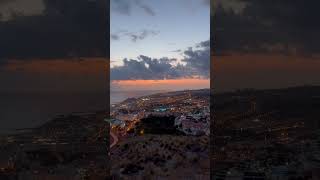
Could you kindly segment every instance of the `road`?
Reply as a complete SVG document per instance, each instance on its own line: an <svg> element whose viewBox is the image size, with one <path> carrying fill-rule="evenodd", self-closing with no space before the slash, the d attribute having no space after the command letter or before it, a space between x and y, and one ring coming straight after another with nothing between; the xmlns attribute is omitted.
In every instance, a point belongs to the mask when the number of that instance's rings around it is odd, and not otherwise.
<svg viewBox="0 0 320 180"><path fill-rule="evenodd" d="M135 118L131 120L129 124L129 121L126 125L126 128L124 129L126 129L124 134L120 132L121 133L119 133L121 137L125 135L126 134L128 130L133 129L136 123L139 122L139 118ZM110 149L118 143L119 139L117 135L116 135L117 133L112 132L112 128L110 131L111 140L110 138L111 145L110 143Z"/></svg>

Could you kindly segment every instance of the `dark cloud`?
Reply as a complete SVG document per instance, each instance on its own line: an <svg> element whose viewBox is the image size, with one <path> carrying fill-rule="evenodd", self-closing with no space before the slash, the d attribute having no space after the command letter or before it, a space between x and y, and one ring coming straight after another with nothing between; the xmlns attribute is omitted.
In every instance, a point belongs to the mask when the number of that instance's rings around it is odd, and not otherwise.
<svg viewBox="0 0 320 180"><path fill-rule="evenodd" d="M197 48L210 48L210 40L206 40L208 41L203 41L196 45Z"/></svg>
<svg viewBox="0 0 320 180"><path fill-rule="evenodd" d="M151 35L153 36L158 34L158 32L151 30L144 30L139 33L127 33L127 34L131 39L132 42L137 42L137 40L142 40Z"/></svg>
<svg viewBox="0 0 320 180"><path fill-rule="evenodd" d="M132 32L124 31L120 31L116 33L112 33L111 38L113 40L119 40L121 36L122 37L128 37L130 38L132 42L137 42L139 40L143 40L148 37L150 36L154 36L160 33L158 31L150 30L145 30L147 29L143 30L139 32Z"/></svg>
<svg viewBox="0 0 320 180"><path fill-rule="evenodd" d="M156 14L154 10L148 5L143 1L141 0L111 0L111 10L118 13L125 15L131 15L131 13L133 6L139 7L141 9L147 14L151 16L155 16Z"/></svg>
<svg viewBox="0 0 320 180"><path fill-rule="evenodd" d="M167 58L169 57L157 58L152 58L147 56L141 55L136 59L123 59L123 66L118 66L111 68L111 80L120 80L153 79L171 79L191 77L195 76L209 78L210 58L210 49L207 45L209 41L198 43L202 46L197 49L189 48L183 52L184 58L182 59L183 65L182 63L178 63L177 59Z"/></svg>
<svg viewBox="0 0 320 180"><path fill-rule="evenodd" d="M172 79L180 77L188 76L192 75L186 69L185 67L181 65L174 66L170 63L177 60L173 59L170 59L166 57L158 59L152 58L145 56L141 55L136 59L131 59L129 60L124 58L122 66L118 66L111 68L111 80L125 80L148 79Z"/></svg>
<svg viewBox="0 0 320 180"><path fill-rule="evenodd" d="M53 0L43 0L44 8L43 12L41 14L25 16L25 15L18 16L8 21L2 22L0 20L0 58L4 59L8 59L12 58L16 59L51 58L81 57L106 57L109 47L107 40L109 34L108 21L109 20L107 11L109 3L103 0L98 0L94 1L90 0L65 0L61 1Z"/></svg>
<svg viewBox="0 0 320 180"><path fill-rule="evenodd" d="M209 77L210 71L209 66L210 68L210 41L208 40L209 41L204 41L195 46L202 49L196 49L196 50L191 47L184 51L184 59L181 60L186 63L187 68L195 72L195 74L202 76Z"/></svg>
<svg viewBox="0 0 320 180"><path fill-rule="evenodd" d="M140 0L135 0L136 4L141 8L148 14L152 16L155 16L156 14L153 9L149 6L145 4Z"/></svg>
<svg viewBox="0 0 320 180"><path fill-rule="evenodd" d="M120 39L119 35L115 34L111 34L111 39L114 40L119 40Z"/></svg>
<svg viewBox="0 0 320 180"><path fill-rule="evenodd" d="M216 54L227 52L252 52L275 53L289 54L293 53L305 56L309 56L320 53L320 47L318 43L320 40L320 25L318 21L320 17L320 12L318 9L320 2L316 0L311 0L307 3L299 0L263 1L233 0L233 4L226 6L228 0L217 0L214 15L211 19L211 26L213 33L211 41L213 45Z"/></svg>

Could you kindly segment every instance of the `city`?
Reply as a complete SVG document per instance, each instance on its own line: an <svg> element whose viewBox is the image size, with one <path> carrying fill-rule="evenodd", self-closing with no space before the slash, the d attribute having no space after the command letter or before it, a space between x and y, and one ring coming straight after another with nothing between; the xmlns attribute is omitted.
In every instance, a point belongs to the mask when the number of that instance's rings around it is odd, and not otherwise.
<svg viewBox="0 0 320 180"><path fill-rule="evenodd" d="M84 179L103 179L109 176L107 156L108 148L106 145L108 139L106 137L109 132L109 125L103 121L105 115L105 111L93 113L76 113L68 115L60 115L42 126L32 129L25 129L11 135L5 135L1 136L0 179Z"/></svg>
<svg viewBox="0 0 320 180"><path fill-rule="evenodd" d="M149 177L157 176L166 178L184 175L189 176L185 173L193 168L195 171L192 176L197 176L205 178L209 178L209 144L210 132L209 89L204 89L200 90L191 90L163 93L156 94L137 98L129 98L121 103L112 105L111 110L110 152L111 154L111 175L118 178ZM194 167L201 164L198 169Z"/></svg>
<svg viewBox="0 0 320 180"><path fill-rule="evenodd" d="M311 179L319 179L319 155L320 151L319 140L319 120L318 122L319 96L320 88L317 86L301 86L303 87L269 90L260 90L246 89L228 93L215 94L215 119L213 131L214 133L211 140L215 147L211 150L212 163L212 171L214 179Z"/></svg>

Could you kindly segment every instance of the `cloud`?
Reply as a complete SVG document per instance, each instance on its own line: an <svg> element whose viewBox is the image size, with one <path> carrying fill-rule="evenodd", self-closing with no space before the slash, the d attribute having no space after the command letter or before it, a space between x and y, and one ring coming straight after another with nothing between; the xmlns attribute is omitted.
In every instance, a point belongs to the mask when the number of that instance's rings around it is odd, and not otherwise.
<svg viewBox="0 0 320 180"><path fill-rule="evenodd" d="M156 14L153 9L149 6L145 4L140 0L135 0L136 4L141 8L148 14L151 16L155 16Z"/></svg>
<svg viewBox="0 0 320 180"><path fill-rule="evenodd" d="M170 63L175 60L174 59L170 59L166 57L158 59L153 59L149 57L141 55L136 59L129 59L131 60L125 59L123 60L123 64L122 66L118 66L111 68L111 80L127 80L132 79L130 80L137 79L159 79L174 78L179 77L180 71Z"/></svg>
<svg viewBox="0 0 320 180"><path fill-rule="evenodd" d="M105 5L103 1L73 0L56 1L54 0L43 0L44 7L41 14L27 15L18 16L5 22L0 21L0 59L16 59L53 58L78 57L106 57L109 46L106 42L109 28L106 15L107 3Z"/></svg>
<svg viewBox="0 0 320 180"><path fill-rule="evenodd" d="M196 47L199 48L210 48L210 40L206 40L208 41L203 41L197 44Z"/></svg>
<svg viewBox="0 0 320 180"><path fill-rule="evenodd" d="M110 5L111 3L111 10L120 14L127 15L131 15L132 8L135 6L141 9L147 14L151 16L155 16L156 14L154 10L148 5L143 1L141 0L111 0Z"/></svg>
<svg viewBox="0 0 320 180"><path fill-rule="evenodd" d="M155 36L159 34L159 31L149 30L145 29L139 32L132 32L124 31L120 31L116 33L112 33L111 35L111 39L114 40L119 40L121 36L122 37L129 37L132 42L136 42L142 40L150 36Z"/></svg>
<svg viewBox="0 0 320 180"><path fill-rule="evenodd" d="M123 65L111 68L111 80L135 80L142 79L146 80L153 79L157 80L164 79L192 78L194 77L209 78L210 58L210 49L208 45L209 41L205 41L198 44L202 47L195 49L191 47L184 51L183 52L184 57L182 60L183 63L179 63L177 59L165 57L161 58L152 58L147 56L141 55L135 59L123 59Z"/></svg>
<svg viewBox="0 0 320 180"><path fill-rule="evenodd" d="M127 33L127 34L131 39L132 42L137 42L137 40L142 40L148 37L149 36L154 36L158 34L158 32L151 30L144 30L138 33Z"/></svg>
<svg viewBox="0 0 320 180"><path fill-rule="evenodd" d="M204 41L195 46L202 49L194 49L191 47L184 51L183 56L184 54L184 59L182 59L182 62L185 62L187 68L195 72L195 74L206 77L209 77L210 72L210 41L208 40L209 41Z"/></svg>
<svg viewBox="0 0 320 180"><path fill-rule="evenodd" d="M253 52L291 54L298 54L304 56L311 56L320 52L320 46L317 45L320 40L319 30L320 32L320 26L317 22L320 17L320 12L318 9L320 2L316 0L311 0L306 3L299 1L260 1L238 0L233 0L231 5L227 0L217 0L216 4L221 4L215 8L215 12L211 20L211 27L213 31L211 42L214 48L215 54L226 52Z"/></svg>
<svg viewBox="0 0 320 180"><path fill-rule="evenodd" d="M111 34L111 39L114 40L119 40L120 39L119 35L115 34Z"/></svg>

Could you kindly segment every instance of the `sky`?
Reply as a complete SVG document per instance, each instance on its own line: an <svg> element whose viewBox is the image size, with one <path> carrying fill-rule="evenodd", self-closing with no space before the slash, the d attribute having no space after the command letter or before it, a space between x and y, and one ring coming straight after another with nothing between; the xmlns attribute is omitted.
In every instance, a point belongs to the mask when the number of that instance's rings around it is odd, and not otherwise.
<svg viewBox="0 0 320 180"><path fill-rule="evenodd" d="M128 88L128 83L135 82L138 86L136 89L150 89L150 84L155 90L172 88L172 90L180 88L193 89L197 86L194 80L195 78L204 83L200 87L209 87L210 47L210 2L207 0L164 0L160 1L156 0L111 0L110 35L110 51L111 67L110 72L111 86L111 90L122 90ZM134 90L135 88L131 86L130 90Z"/></svg>
<svg viewBox="0 0 320 180"><path fill-rule="evenodd" d="M109 18L105 17L106 11L100 3L106 1L101 1L77 0L67 0L61 1L47 0L13 0L0 0L0 79L2 83L0 91L29 91L33 90L52 91L54 87L65 91L63 87L68 86L70 91L77 90L104 90L105 74L110 75L112 90L121 90L148 89L184 89L209 87L209 75L212 74L215 89L224 91L242 88L277 88L309 84L318 85L320 81L319 60L320 26L318 22L320 18L319 4L318 0L311 0L306 3L299 1L282 1L216 0L211 4L213 8L210 15L209 1L203 0L111 0L110 10L110 32L108 26ZM110 57L111 67L110 72L105 70L103 65L105 61L102 57L109 57L109 50L108 38L110 38ZM210 45L212 49L211 65L213 69L210 70ZM212 33L210 37L210 28Z"/></svg>
<svg viewBox="0 0 320 180"><path fill-rule="evenodd" d="M109 100L107 77L109 60L109 19L108 15L109 5L105 0L21 0L0 0L0 95L1 99L0 120L0 133L13 132L18 128L32 128L41 125L59 114L69 114L73 112L93 112L99 110L108 110L105 103Z"/></svg>
<svg viewBox="0 0 320 180"><path fill-rule="evenodd" d="M106 78L107 61L109 45L107 36L109 28L109 18L106 17L108 6L101 1L79 0L66 0L62 1L48 0L0 0L0 80L1 84L0 88L0 92L106 92Z"/></svg>
<svg viewBox="0 0 320 180"><path fill-rule="evenodd" d="M320 6L320 2L316 0L311 0L307 2L299 1L261 1L239 0L215 0L211 21L211 26L212 32L211 36L212 58L213 65L211 71L213 75L213 88L216 92L231 91L244 88L267 89L282 88L307 85L320 85L320 48L319 44L320 38L320 26L318 22L320 15L318 8Z"/></svg>

